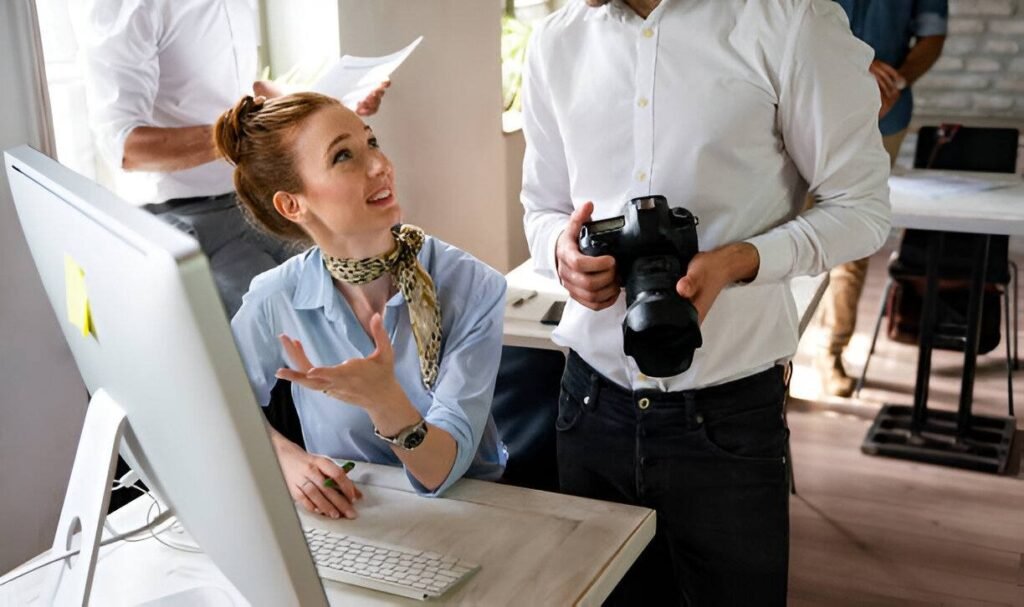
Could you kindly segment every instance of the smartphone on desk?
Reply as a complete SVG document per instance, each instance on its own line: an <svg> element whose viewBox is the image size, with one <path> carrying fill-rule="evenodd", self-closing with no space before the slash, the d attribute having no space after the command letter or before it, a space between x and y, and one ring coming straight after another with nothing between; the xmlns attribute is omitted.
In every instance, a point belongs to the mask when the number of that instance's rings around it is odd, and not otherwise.
<svg viewBox="0 0 1024 607"><path fill-rule="evenodd" d="M566 301L555 301L550 306L540 320L540 323L547 325L559 325L565 305Z"/></svg>

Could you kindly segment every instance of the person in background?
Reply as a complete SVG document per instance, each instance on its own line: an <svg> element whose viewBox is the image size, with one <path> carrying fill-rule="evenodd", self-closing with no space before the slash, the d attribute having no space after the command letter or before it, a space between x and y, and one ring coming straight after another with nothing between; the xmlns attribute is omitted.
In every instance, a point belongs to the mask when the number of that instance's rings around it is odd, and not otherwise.
<svg viewBox="0 0 1024 607"><path fill-rule="evenodd" d="M215 123L217 148L232 165L238 198L255 223L281 239L315 246L255 278L231 326L257 401L266 406L277 379L288 380L301 423L305 449L272 429L271 436L287 485L294 499L305 508L332 517L356 517L354 502L360 494L331 457L405 466L414 489L425 495L439 495L464 475L493 480L500 477L507 457L489 413L501 349L505 288L503 276L467 253L424 234L419 228L402 224L393 168L370 128L335 99L314 93L297 93L270 100L246 96ZM333 479L338 487L324 486L325 479Z"/></svg>
<svg viewBox="0 0 1024 607"><path fill-rule="evenodd" d="M947 32L948 0L836 0L848 16L852 33L873 48L875 55L869 69L877 82L881 101L879 124L884 146L890 157L890 166L894 166L909 125L913 108L912 85L931 68L940 57ZM841 357L854 332L859 299L863 290L869 261L867 257L836 266L830 273L830 285L823 309L823 321L826 331L816 362L825 393L848 398L852 393L856 382L845 371Z"/></svg>
<svg viewBox="0 0 1024 607"><path fill-rule="evenodd" d="M523 96L525 152L522 197L525 227L535 269L559 278L571 296L552 339L569 350L556 424L559 484L566 493L654 508L657 514L657 534L609 598L609 605L781 606L786 604L788 564L788 490L783 365L795 352L799 332L788 280L869 255L883 244L890 230L887 160L876 123L881 98L868 70L872 50L850 35L842 10L830 0L785 0L772 2L652 0L574 0L535 28L527 54ZM687 371L671 377L647 377L623 351L622 323L626 307L613 257L582 255L577 240L584 222L618 216L630 198L663 194L672 206L685 207L698 217L698 252L675 289L695 306L704 340ZM804 211L808 189L818 204Z"/></svg>
<svg viewBox="0 0 1024 607"><path fill-rule="evenodd" d="M222 111L252 89L258 72L259 20L256 0L88 0L77 6L76 31L84 61L89 117L103 157L117 174L128 173L137 189L131 198L165 221L195 237L208 258L220 296L229 317L237 310L253 276L291 257L296 252L280 240L259 233L244 221L233 192L231 167L218 157L212 139L212 124ZM385 84L359 104L358 113L367 117L378 110ZM257 92L272 93L270 83L256 83Z"/></svg>

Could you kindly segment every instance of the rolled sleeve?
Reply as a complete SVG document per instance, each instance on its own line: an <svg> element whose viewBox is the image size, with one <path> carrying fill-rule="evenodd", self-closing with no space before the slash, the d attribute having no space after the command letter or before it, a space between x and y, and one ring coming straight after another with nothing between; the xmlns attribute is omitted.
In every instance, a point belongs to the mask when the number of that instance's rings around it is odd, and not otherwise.
<svg viewBox="0 0 1024 607"><path fill-rule="evenodd" d="M831 2L810 2L802 18L796 20L782 61L779 106L779 121L786 149L817 201L814 207L766 232L747 240L758 249L762 262L753 284L776 282L797 276L818 274L834 266L870 255L883 245L891 227L888 191L889 159L882 145L877 116L880 104L877 86L867 70L873 55L871 48L851 36L841 7Z"/></svg>
<svg viewBox="0 0 1024 607"><path fill-rule="evenodd" d="M947 34L948 28L948 0L918 0L915 4L915 14L911 29L915 36L919 37L936 36L943 36Z"/></svg>
<svg viewBox="0 0 1024 607"><path fill-rule="evenodd" d="M550 88L545 83L546 77L542 60L544 35L542 27L534 32L529 44L523 76L523 131L526 142L523 166L521 201L524 207L524 227L535 271L554 278L556 271L555 247L559 236L564 229L573 210L569 181L569 174L562 137L550 97Z"/></svg>
<svg viewBox="0 0 1024 607"><path fill-rule="evenodd" d="M439 496L466 473L477 454L489 417L500 359L506 283L501 275L488 268L488 275L481 288L483 295L475 298L465 308L455 311L463 317L456 322L443 350L433 401L425 417L428 423L450 434L456 443L456 456L448 477L436 490L430 491L407 472L410 482L419 494L432 497Z"/></svg>
<svg viewBox="0 0 1024 607"><path fill-rule="evenodd" d="M913 28L914 33L917 37L940 36L946 36L948 28L948 21L946 17L935 13L922 13L917 16L914 21Z"/></svg>
<svg viewBox="0 0 1024 607"><path fill-rule="evenodd" d="M102 156L113 166L120 168L123 163L125 141L135 127L152 125L153 104L159 88L159 38L161 34L157 11L140 1L92 0L85 9L77 29L83 61L90 122Z"/></svg>

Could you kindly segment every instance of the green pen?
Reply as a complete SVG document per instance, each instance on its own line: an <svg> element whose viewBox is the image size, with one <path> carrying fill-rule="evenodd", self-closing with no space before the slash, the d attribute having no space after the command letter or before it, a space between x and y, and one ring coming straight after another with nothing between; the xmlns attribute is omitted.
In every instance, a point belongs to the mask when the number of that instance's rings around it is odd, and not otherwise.
<svg viewBox="0 0 1024 607"><path fill-rule="evenodd" d="M344 464L340 467L347 473L350 472L356 466L355 462L349 461ZM326 478L323 483L323 486L337 489L338 487L337 483L331 478Z"/></svg>

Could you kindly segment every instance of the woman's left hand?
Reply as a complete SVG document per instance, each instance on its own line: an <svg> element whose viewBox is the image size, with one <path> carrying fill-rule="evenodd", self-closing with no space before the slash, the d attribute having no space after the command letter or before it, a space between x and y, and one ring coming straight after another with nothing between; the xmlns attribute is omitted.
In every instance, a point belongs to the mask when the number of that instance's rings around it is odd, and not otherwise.
<svg viewBox="0 0 1024 607"><path fill-rule="evenodd" d="M278 370L276 376L312 390L320 391L334 398L368 409L376 403L388 400L389 393L394 390L402 391L394 375L394 354L380 315L375 313L370 322L371 336L375 343L375 351L365 358L352 359L335 366L315 367L309 360L300 342L282 334L279 338L294 369L283 368Z"/></svg>

